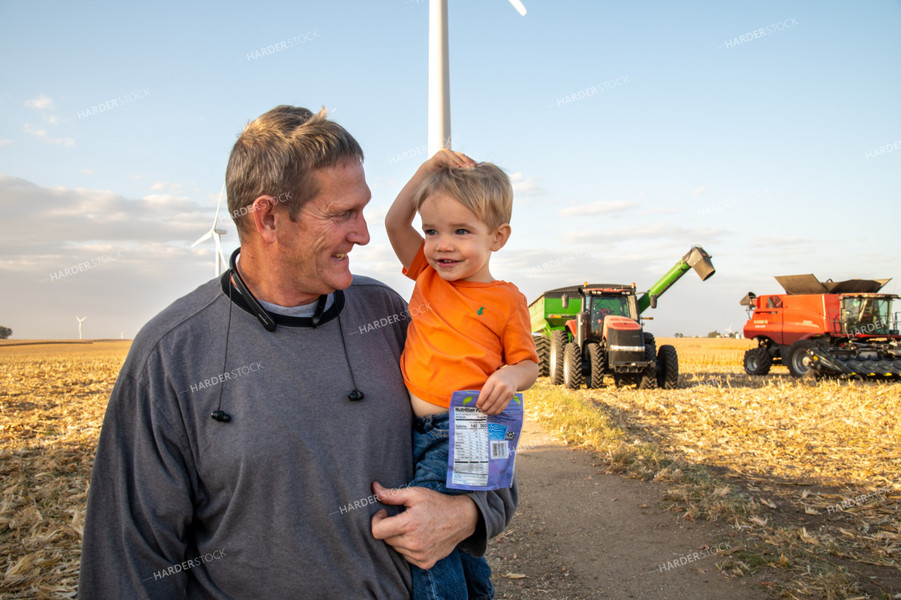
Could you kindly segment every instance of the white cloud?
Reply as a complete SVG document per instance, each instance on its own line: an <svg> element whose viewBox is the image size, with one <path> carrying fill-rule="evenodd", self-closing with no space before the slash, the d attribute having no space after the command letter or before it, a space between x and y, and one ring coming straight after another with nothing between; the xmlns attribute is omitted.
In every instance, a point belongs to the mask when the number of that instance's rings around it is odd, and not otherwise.
<svg viewBox="0 0 901 600"><path fill-rule="evenodd" d="M33 127L30 124L26 123L23 128L26 132L39 138L42 142L53 145L60 145L70 147L75 145L75 140L71 138L57 138L49 136L46 130Z"/></svg>
<svg viewBox="0 0 901 600"><path fill-rule="evenodd" d="M510 174L510 178L514 193L514 196L541 196L546 194L546 190L541 187L535 180L535 177L525 178L521 172Z"/></svg>
<svg viewBox="0 0 901 600"><path fill-rule="evenodd" d="M3 147L9 145L13 143L13 140L9 139L0 139L0 147Z"/></svg>
<svg viewBox="0 0 901 600"><path fill-rule="evenodd" d="M700 196L706 193L707 189L706 186L701 186L691 191L691 195L696 196Z"/></svg>
<svg viewBox="0 0 901 600"><path fill-rule="evenodd" d="M157 181L152 184L150 188L153 191L168 191L174 193L180 192L183 187L183 183Z"/></svg>
<svg viewBox="0 0 901 600"><path fill-rule="evenodd" d="M580 216L606 214L624 212L638 205L637 204L624 201L599 201L593 203L572 207L566 208L559 211L560 216Z"/></svg>
<svg viewBox="0 0 901 600"><path fill-rule="evenodd" d="M30 99L25 102L25 106L29 108L45 109L54 110L53 100L49 97L42 93L37 98Z"/></svg>
<svg viewBox="0 0 901 600"><path fill-rule="evenodd" d="M84 174L90 175L93 174L93 170L91 169L80 169L80 172Z"/></svg>

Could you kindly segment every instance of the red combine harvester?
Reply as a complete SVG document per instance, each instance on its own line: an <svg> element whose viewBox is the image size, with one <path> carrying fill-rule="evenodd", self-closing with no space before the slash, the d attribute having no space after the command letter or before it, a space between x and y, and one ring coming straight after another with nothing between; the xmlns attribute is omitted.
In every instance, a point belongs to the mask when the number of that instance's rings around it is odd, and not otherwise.
<svg viewBox="0 0 901 600"><path fill-rule="evenodd" d="M899 295L878 293L891 279L868 280L860 279L821 282L812 274L775 277L787 293L757 296L750 292L739 302L748 308L749 318L743 330L746 338L758 340L758 347L748 350L744 357L744 368L749 375L766 375L773 364L785 364L793 376L867 377L901 377L901 335L899 331L898 314L892 312L892 302Z"/></svg>

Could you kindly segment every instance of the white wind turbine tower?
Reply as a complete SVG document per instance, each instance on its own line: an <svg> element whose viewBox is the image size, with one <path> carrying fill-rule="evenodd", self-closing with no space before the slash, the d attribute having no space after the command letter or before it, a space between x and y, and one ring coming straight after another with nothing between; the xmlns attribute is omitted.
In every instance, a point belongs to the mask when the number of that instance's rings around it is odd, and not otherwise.
<svg viewBox="0 0 901 600"><path fill-rule="evenodd" d="M211 229L208 231L192 244L192 248L205 241L211 238L214 240L216 252L214 257L215 263L214 271L217 278L221 273L223 268L228 265L222 250L221 239L221 235L227 234L226 230L218 228L218 220L224 188L224 183L217 203L217 209Z"/></svg>
<svg viewBox="0 0 901 600"><path fill-rule="evenodd" d="M83 340L83 332L82 325L84 321L85 321L87 317L79 317L77 316L75 317L78 322L78 330L79 340Z"/></svg>
<svg viewBox="0 0 901 600"><path fill-rule="evenodd" d="M430 0L429 11L429 68L428 117L428 156L432 156L441 148L449 148L451 143L448 50L447 0ZM520 0L509 0L520 15L525 17L526 9Z"/></svg>

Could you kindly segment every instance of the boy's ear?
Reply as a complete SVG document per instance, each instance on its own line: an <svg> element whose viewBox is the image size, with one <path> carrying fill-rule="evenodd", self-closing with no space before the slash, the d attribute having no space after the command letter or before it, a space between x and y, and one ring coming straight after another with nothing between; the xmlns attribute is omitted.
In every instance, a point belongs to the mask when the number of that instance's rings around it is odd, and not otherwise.
<svg viewBox="0 0 901 600"><path fill-rule="evenodd" d="M491 247L491 251L499 251L506 243L508 241L511 234L511 229L510 225L505 223L499 227L495 232Z"/></svg>

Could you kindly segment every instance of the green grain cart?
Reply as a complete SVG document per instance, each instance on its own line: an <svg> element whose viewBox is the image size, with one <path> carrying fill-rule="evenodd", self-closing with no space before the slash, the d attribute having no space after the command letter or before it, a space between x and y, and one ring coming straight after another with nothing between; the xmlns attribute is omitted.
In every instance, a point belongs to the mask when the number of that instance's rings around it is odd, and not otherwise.
<svg viewBox="0 0 901 600"><path fill-rule="evenodd" d="M584 382L590 388L602 388L604 375L612 375L615 385L636 384L641 390L659 387L674 388L678 385L678 358L674 346L662 345L658 351L653 335L642 330L641 315L648 307L656 308L657 299L690 269L694 269L704 281L715 273L710 257L700 246L693 246L685 256L645 293L638 295L635 284L588 284L565 287L547 291L530 304L531 326L539 357L540 376L549 376L554 384L562 384L571 389L578 389Z"/></svg>

